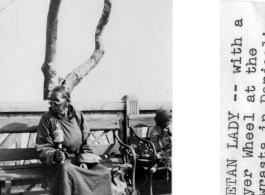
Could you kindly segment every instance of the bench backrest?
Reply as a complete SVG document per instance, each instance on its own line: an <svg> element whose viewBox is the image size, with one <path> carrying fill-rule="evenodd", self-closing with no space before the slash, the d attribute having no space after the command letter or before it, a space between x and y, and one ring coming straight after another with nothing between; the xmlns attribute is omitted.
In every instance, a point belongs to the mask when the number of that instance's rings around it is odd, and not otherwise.
<svg viewBox="0 0 265 195"><path fill-rule="evenodd" d="M138 136L145 138L148 138L149 136L149 134L150 128L155 126L156 124L154 119L155 115L156 114L141 114L137 115L129 115L128 117L128 121L129 127L134 127L136 132ZM143 129L143 127L147 127L147 129Z"/></svg>
<svg viewBox="0 0 265 195"><path fill-rule="evenodd" d="M4 118L0 117L0 138L4 139L0 146L0 165L5 165L14 164L14 160L17 165L22 163L24 164L28 164L30 160L37 159L37 153L35 149L35 141L37 129L37 125L40 119L41 114L39 117L35 116L29 117L25 117L23 121L16 121L16 117L12 119L12 123L9 117L9 125L5 120L5 126L3 123L3 119ZM102 157L103 158L102 162L108 163L112 163L111 161L117 162L121 163L121 159L116 157L121 155L118 142L116 140L114 133L117 135L119 128L120 130L119 121L116 116L102 117L95 116L93 117L87 117L84 115L89 127L91 131L91 138L94 144L94 153ZM28 142L26 143L21 143L23 142ZM21 147L24 144L23 148Z"/></svg>

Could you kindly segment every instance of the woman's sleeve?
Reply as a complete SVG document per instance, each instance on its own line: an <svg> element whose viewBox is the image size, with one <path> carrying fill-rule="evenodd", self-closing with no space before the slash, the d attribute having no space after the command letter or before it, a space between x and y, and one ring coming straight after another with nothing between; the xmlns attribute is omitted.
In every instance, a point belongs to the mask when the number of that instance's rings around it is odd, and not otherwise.
<svg viewBox="0 0 265 195"><path fill-rule="evenodd" d="M36 144L36 149L38 153L40 161L45 164L50 165L51 165L55 164L53 160L53 156L55 152L55 150L51 135L50 134L49 125L49 121L46 115L44 114L41 119L37 129Z"/></svg>
<svg viewBox="0 0 265 195"><path fill-rule="evenodd" d="M79 151L79 154L77 162L80 163L98 163L100 158L100 157L94 154L93 151L93 144L91 139L90 138L90 130L88 127L86 122L85 122L83 114L80 111L80 115L81 129L83 138L83 142Z"/></svg>
<svg viewBox="0 0 265 195"><path fill-rule="evenodd" d="M160 151L163 147L163 140L160 139L160 135L155 126L150 132L150 141L153 142L155 147L157 151Z"/></svg>

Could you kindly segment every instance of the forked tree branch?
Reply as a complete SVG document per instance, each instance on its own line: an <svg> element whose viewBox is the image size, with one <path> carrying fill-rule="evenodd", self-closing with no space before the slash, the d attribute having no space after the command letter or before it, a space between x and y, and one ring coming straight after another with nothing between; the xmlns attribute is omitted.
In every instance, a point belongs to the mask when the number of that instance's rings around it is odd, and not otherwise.
<svg viewBox="0 0 265 195"><path fill-rule="evenodd" d="M51 0L49 10L47 21L46 42L46 50L45 61L42 66L42 70L44 75L44 100L48 99L50 93L53 88L57 84L55 80L56 73L55 64L56 48L57 34L58 14L61 0ZM97 26L95 36L95 48L94 52L90 58L71 72L67 75L65 79L61 83L61 85L64 85L69 91L71 93L74 87L79 84L82 79L96 66L103 56L105 51L102 42L102 34L107 23L110 15L111 9L111 0L104 0L104 6L102 14Z"/></svg>
<svg viewBox="0 0 265 195"><path fill-rule="evenodd" d="M71 93L74 87L79 84L82 79L96 66L103 56L105 51L102 42L102 34L104 30L104 28L108 22L111 10L111 0L104 0L104 6L103 10L102 15L98 23L95 34L95 48L94 52L90 58L71 72L65 78L62 83L69 91Z"/></svg>

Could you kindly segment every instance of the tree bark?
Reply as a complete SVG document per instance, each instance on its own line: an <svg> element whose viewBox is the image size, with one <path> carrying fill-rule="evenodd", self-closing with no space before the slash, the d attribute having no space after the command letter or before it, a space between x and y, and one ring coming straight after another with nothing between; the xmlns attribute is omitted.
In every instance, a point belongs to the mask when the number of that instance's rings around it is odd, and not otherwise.
<svg viewBox="0 0 265 195"><path fill-rule="evenodd" d="M111 10L111 0L104 0L104 6L103 10L102 15L98 23L95 34L95 49L91 57L86 61L71 72L70 72L62 82L62 86L63 84L69 91L71 93L74 87L79 84L82 79L96 66L103 56L105 51L102 42L102 35L104 28L108 22Z"/></svg>
<svg viewBox="0 0 265 195"><path fill-rule="evenodd" d="M56 49L57 33L58 15L61 2L61 0L51 0L50 3L49 10L47 18L46 42L46 47L45 60L41 68L42 71L44 75L44 100L47 100L52 89L57 85L56 80L56 74L57 74L55 65Z"/></svg>
<svg viewBox="0 0 265 195"><path fill-rule="evenodd" d="M56 78L55 60L56 54L57 29L59 8L60 6L61 0L51 0L49 10L47 21L46 42L46 50L45 61L41 68L44 75L44 100L47 100L52 89L57 85ZM102 35L104 28L108 22L111 10L111 0L104 0L104 6L103 10L102 15L98 23L95 34L95 49L91 57L86 61L68 74L64 80L59 83L65 86L70 93L71 93L74 87L79 84L82 79L96 66L103 56L105 51L102 42Z"/></svg>

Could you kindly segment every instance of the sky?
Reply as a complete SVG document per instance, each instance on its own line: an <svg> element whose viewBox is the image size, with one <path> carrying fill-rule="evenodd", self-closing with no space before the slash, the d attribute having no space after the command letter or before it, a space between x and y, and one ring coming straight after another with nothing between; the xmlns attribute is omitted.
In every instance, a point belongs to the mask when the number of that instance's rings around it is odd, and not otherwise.
<svg viewBox="0 0 265 195"><path fill-rule="evenodd" d="M172 102L172 0L132 0L128 1L120 0L112 0L112 9L109 21L103 35L103 42L105 49L105 54L97 66L74 89L72 93L72 101L77 102L89 101L110 102L120 101L124 95L136 95L141 102ZM0 88L2 92L0 96L0 102L36 102L43 101L43 75L41 71L41 66L44 62L46 34L46 23L49 4L49 0L0 0L0 7ZM103 7L103 0L63 0L61 4L59 14L56 64L57 76L65 78L67 74L88 59L94 51L94 35L97 23L101 15Z"/></svg>

